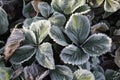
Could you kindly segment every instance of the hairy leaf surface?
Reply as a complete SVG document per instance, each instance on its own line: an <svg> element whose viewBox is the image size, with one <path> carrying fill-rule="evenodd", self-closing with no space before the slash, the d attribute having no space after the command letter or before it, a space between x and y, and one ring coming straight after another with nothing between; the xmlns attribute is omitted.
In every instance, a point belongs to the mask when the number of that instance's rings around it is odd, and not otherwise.
<svg viewBox="0 0 120 80"><path fill-rule="evenodd" d="M73 42L74 43L77 45L79 45L85 41L89 34L90 30L90 23L87 17L82 15L78 13L74 14L73 13L66 25L65 30L65 31L68 36Z"/></svg>
<svg viewBox="0 0 120 80"><path fill-rule="evenodd" d="M48 3L46 2L41 2L38 4L38 8L40 12L43 17L47 18L51 15L49 14L52 14L52 9Z"/></svg>
<svg viewBox="0 0 120 80"><path fill-rule="evenodd" d="M71 69L66 66L62 65L56 65L56 67L54 71L53 69L50 73L51 80L72 80L73 79L73 75Z"/></svg>
<svg viewBox="0 0 120 80"><path fill-rule="evenodd" d="M74 72L74 79L72 80L95 80L95 78L93 74L89 71L88 70L84 70L80 69L82 70L78 70Z"/></svg>
<svg viewBox="0 0 120 80"><path fill-rule="evenodd" d="M50 30L51 26L50 22L46 20L38 20L40 21L33 22L30 27L30 31L31 29L35 34L38 45L39 44L45 39L48 34Z"/></svg>
<svg viewBox="0 0 120 80"><path fill-rule="evenodd" d="M68 14L72 13L78 8L83 5L84 5L86 0L52 0L52 3L51 4L54 9L59 12L64 12L62 13Z"/></svg>
<svg viewBox="0 0 120 80"><path fill-rule="evenodd" d="M36 52L36 50L33 46L29 45L26 45L22 46L15 51L13 55L10 59L10 62L14 64L19 64L24 63L24 62L29 60L31 57L32 59L32 57Z"/></svg>
<svg viewBox="0 0 120 80"><path fill-rule="evenodd" d="M104 7L105 11L110 12L116 12L119 8L120 10L120 3L115 0L105 0Z"/></svg>
<svg viewBox="0 0 120 80"><path fill-rule="evenodd" d="M49 19L52 24L53 25L61 27L65 24L66 20L66 17L62 14L58 12L54 12L53 14Z"/></svg>
<svg viewBox="0 0 120 80"><path fill-rule="evenodd" d="M76 65L79 65L84 63L88 61L89 57L89 55L85 53L84 52L83 50L73 45L68 45L70 46L65 47L62 51L60 55L60 57L64 62L65 63Z"/></svg>
<svg viewBox="0 0 120 80"><path fill-rule="evenodd" d="M60 28L56 26L52 26L52 27L49 34L52 39L57 43L60 45L65 46L69 44L67 43L65 38Z"/></svg>
<svg viewBox="0 0 120 80"><path fill-rule="evenodd" d="M99 33L100 34L94 34L90 36L83 46L84 51L90 55L91 56L97 56L101 55L106 52L110 50L111 46L111 40L107 35Z"/></svg>
<svg viewBox="0 0 120 80"><path fill-rule="evenodd" d="M36 55L36 58L39 64L46 68L50 69L54 69L55 67L53 56L53 54L52 45L49 43L42 43L44 44L40 45Z"/></svg>

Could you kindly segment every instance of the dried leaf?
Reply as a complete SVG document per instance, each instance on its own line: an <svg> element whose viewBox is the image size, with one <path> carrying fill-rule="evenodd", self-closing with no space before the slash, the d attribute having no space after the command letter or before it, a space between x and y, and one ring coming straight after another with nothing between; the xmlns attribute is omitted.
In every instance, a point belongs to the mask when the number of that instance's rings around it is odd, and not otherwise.
<svg viewBox="0 0 120 80"><path fill-rule="evenodd" d="M119 68L120 66L120 49L119 47L116 51L115 56L115 62Z"/></svg>
<svg viewBox="0 0 120 80"><path fill-rule="evenodd" d="M12 80L18 77L23 71L23 67L22 66L16 70L12 75L11 78Z"/></svg>
<svg viewBox="0 0 120 80"><path fill-rule="evenodd" d="M93 25L92 29L92 33L96 33L103 32L107 31L109 28L105 23L99 23L94 25Z"/></svg>
<svg viewBox="0 0 120 80"><path fill-rule="evenodd" d="M120 29L115 29L114 34L115 35L120 35Z"/></svg>
<svg viewBox="0 0 120 80"><path fill-rule="evenodd" d="M38 8L39 1L40 2L42 1L40 0L33 0L32 3L33 6L35 11L38 13L40 12Z"/></svg>
<svg viewBox="0 0 120 80"><path fill-rule="evenodd" d="M7 60L12 56L14 52L20 45L21 41L25 40L25 35L24 37L23 33L21 29L14 29L11 34L7 41L6 45L5 46L3 54L4 54L6 60Z"/></svg>
<svg viewBox="0 0 120 80"><path fill-rule="evenodd" d="M24 70L25 80L37 80L41 79L46 76L42 76L46 73L46 69L40 66L35 63L32 64L32 65L24 68ZM39 78L40 79L38 79L38 78Z"/></svg>

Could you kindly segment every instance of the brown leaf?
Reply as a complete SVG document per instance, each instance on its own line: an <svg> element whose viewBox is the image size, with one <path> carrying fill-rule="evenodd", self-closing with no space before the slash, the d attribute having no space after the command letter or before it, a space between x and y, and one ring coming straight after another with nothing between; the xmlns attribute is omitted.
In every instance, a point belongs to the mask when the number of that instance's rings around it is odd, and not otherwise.
<svg viewBox="0 0 120 80"><path fill-rule="evenodd" d="M32 3L33 6L35 11L38 13L40 12L38 8L39 1L40 2L42 1L40 0L33 0Z"/></svg>
<svg viewBox="0 0 120 80"><path fill-rule="evenodd" d="M7 41L7 42L5 46L3 54L4 54L6 60L8 60L13 54L15 50L19 47L21 42L26 39L25 38L25 37L21 29L14 29L11 34Z"/></svg>
<svg viewBox="0 0 120 80"><path fill-rule="evenodd" d="M24 70L25 80L39 80L35 78L38 78L40 79L45 77L46 76L42 74L47 74L47 73L46 69L40 66L35 63L32 64L32 65L24 68ZM40 77L38 77L38 76L39 76Z"/></svg>
<svg viewBox="0 0 120 80"><path fill-rule="evenodd" d="M107 31L109 29L107 25L104 23L99 23L92 26L92 33L98 33Z"/></svg>
<svg viewBox="0 0 120 80"><path fill-rule="evenodd" d="M23 67L22 66L16 70L11 76L11 79L13 80L19 76L23 71Z"/></svg>
<svg viewBox="0 0 120 80"><path fill-rule="evenodd" d="M120 35L120 29L115 29L114 33L112 34L115 35Z"/></svg>
<svg viewBox="0 0 120 80"><path fill-rule="evenodd" d="M114 60L118 67L120 68L120 47L116 50L115 55L115 60Z"/></svg>

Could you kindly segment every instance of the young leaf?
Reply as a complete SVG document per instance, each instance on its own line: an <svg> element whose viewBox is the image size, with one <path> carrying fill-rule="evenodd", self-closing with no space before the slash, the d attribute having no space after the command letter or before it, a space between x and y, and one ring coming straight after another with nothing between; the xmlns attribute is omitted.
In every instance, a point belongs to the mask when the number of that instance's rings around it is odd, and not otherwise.
<svg viewBox="0 0 120 80"><path fill-rule="evenodd" d="M95 80L95 78L93 74L89 71L88 70L80 69L82 70L78 70L74 72L74 76L73 80Z"/></svg>
<svg viewBox="0 0 120 80"><path fill-rule="evenodd" d="M77 47L73 45L68 45L70 46L65 47L62 51L60 55L60 57L64 62L65 63L71 64L74 65L79 65L84 63L88 61L89 57L88 54L84 53L82 49L80 49Z"/></svg>
<svg viewBox="0 0 120 80"><path fill-rule="evenodd" d="M46 20L38 20L40 21L33 22L30 27L30 31L31 30L35 33L37 42L39 44L45 39L48 34L50 30L51 26L50 22Z"/></svg>
<svg viewBox="0 0 120 80"><path fill-rule="evenodd" d="M94 34L88 38L88 39L83 45L83 50L91 56L97 56L101 55L106 52L110 50L111 46L111 40L107 35L99 33L100 34Z"/></svg>
<svg viewBox="0 0 120 80"><path fill-rule="evenodd" d="M49 14L52 14L52 9L48 3L46 2L41 2L38 4L38 8L40 12L43 17L47 18L51 15Z"/></svg>
<svg viewBox="0 0 120 80"><path fill-rule="evenodd" d="M0 34L4 34L8 29L8 25L9 25L7 17L7 13L0 7Z"/></svg>
<svg viewBox="0 0 120 80"><path fill-rule="evenodd" d="M50 69L54 69L55 67L53 56L53 52L52 47L50 43L42 43L44 44L40 45L36 55L36 58L39 64L44 67Z"/></svg>
<svg viewBox="0 0 120 80"><path fill-rule="evenodd" d="M56 68L55 69L50 71L50 74L51 80L72 80L73 79L73 75L71 69L69 67L62 65L56 65Z"/></svg>
<svg viewBox="0 0 120 80"><path fill-rule="evenodd" d="M66 17L62 14L58 12L54 12L53 14L49 19L52 25L55 25L60 27L64 25L66 21Z"/></svg>
<svg viewBox="0 0 120 80"><path fill-rule="evenodd" d="M114 60L118 67L120 67L120 48L118 48L115 53L115 59Z"/></svg>
<svg viewBox="0 0 120 80"><path fill-rule="evenodd" d="M119 8L120 10L120 3L114 0L105 0L104 7L105 11L110 12L116 12Z"/></svg>
<svg viewBox="0 0 120 80"><path fill-rule="evenodd" d="M57 43L60 45L65 46L69 44L67 43L65 38L61 30L61 29L56 26L52 26L49 34L52 39Z"/></svg>
<svg viewBox="0 0 120 80"><path fill-rule="evenodd" d="M5 46L3 54L4 54L6 60L8 60L13 54L15 50L19 47L21 42L26 39L25 38L25 37L22 30L20 29L14 29L11 34L7 41L6 45Z"/></svg>
<svg viewBox="0 0 120 80"><path fill-rule="evenodd" d="M86 0L61 0L63 1L59 0L52 0L51 6L52 4L53 9L59 12L62 12L66 14L69 14L73 13L76 9L85 4Z"/></svg>
<svg viewBox="0 0 120 80"><path fill-rule="evenodd" d="M24 63L24 62L29 60L31 57L32 59L32 57L36 52L36 50L33 46L29 45L25 45L21 47L16 50L13 55L10 59L10 62L13 64L19 64Z"/></svg>
<svg viewBox="0 0 120 80"><path fill-rule="evenodd" d="M10 78L9 74L4 68L0 67L0 80L10 80Z"/></svg>
<svg viewBox="0 0 120 80"><path fill-rule="evenodd" d="M93 73L95 77L95 80L106 80L104 74L98 71L94 71Z"/></svg>
<svg viewBox="0 0 120 80"><path fill-rule="evenodd" d="M90 30L90 23L87 17L82 15L78 13L74 14L70 17L70 18L66 25L65 30L65 32L68 36L73 42L74 43L77 45L79 45L85 41L89 34Z"/></svg>

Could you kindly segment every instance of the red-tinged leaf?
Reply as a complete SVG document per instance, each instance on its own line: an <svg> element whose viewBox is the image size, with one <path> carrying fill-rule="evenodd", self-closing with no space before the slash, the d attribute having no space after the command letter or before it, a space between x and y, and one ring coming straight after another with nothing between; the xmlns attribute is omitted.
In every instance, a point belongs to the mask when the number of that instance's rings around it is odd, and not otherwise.
<svg viewBox="0 0 120 80"><path fill-rule="evenodd" d="M12 74L11 79L13 80L19 76L23 71L23 67L22 66L19 68Z"/></svg>
<svg viewBox="0 0 120 80"><path fill-rule="evenodd" d="M6 60L7 60L13 55L15 50L19 47L21 42L26 39L25 38L25 37L21 29L14 29L11 34L7 41L6 45L5 46L3 54L4 54Z"/></svg>
<svg viewBox="0 0 120 80"><path fill-rule="evenodd" d="M33 0L32 3L33 6L35 11L38 13L40 12L38 8L39 1L40 2L42 1L40 0Z"/></svg>
<svg viewBox="0 0 120 80"><path fill-rule="evenodd" d="M40 80L47 76L46 74L47 72L45 71L48 71L44 68L40 66L35 63L32 64L32 65L24 68L24 70L25 80Z"/></svg>

